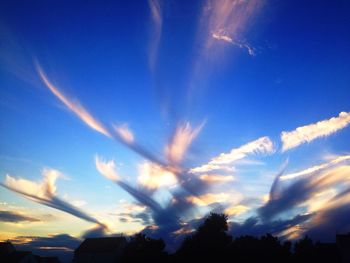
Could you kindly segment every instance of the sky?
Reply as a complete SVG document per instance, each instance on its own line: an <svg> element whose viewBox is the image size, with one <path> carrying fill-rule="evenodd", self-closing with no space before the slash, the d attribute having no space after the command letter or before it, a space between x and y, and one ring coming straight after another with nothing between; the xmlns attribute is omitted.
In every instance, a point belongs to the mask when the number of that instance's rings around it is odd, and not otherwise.
<svg viewBox="0 0 350 263"><path fill-rule="evenodd" d="M142 230L151 235L164 238L168 243L185 233L190 233L198 224L198 220L212 211L228 213L232 235L271 233L293 240L305 234L323 241L333 241L336 233L350 231L350 225L346 220L350 199L350 88L350 3L344 0L330 1L225 0L183 1L146 0L138 1L1 1L0 8L0 198L0 239L11 239L18 244L35 243L38 248L41 241L56 240L64 251L70 249L63 241L76 244L75 238L100 234L135 233ZM340 223L335 226L329 223L335 220Z"/></svg>

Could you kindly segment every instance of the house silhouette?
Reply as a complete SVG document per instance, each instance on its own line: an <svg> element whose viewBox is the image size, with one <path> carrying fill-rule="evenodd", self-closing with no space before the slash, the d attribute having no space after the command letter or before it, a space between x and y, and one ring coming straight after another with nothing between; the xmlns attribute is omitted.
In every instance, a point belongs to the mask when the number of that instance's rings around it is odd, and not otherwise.
<svg viewBox="0 0 350 263"><path fill-rule="evenodd" d="M126 237L102 237L100 238L89 238L85 239L75 251L74 256L73 263L79 263L83 262L86 263L103 262L107 263L112 262L114 263L119 261L123 250L126 244Z"/></svg>
<svg viewBox="0 0 350 263"><path fill-rule="evenodd" d="M336 243L340 254L342 259L342 262L350 262L350 233L346 234L337 234L336 237Z"/></svg>
<svg viewBox="0 0 350 263"><path fill-rule="evenodd" d="M3 263L59 263L59 261L57 257L44 257L32 254L32 252L28 251L19 251L13 246L11 242L7 241L8 242L0 242L0 262Z"/></svg>

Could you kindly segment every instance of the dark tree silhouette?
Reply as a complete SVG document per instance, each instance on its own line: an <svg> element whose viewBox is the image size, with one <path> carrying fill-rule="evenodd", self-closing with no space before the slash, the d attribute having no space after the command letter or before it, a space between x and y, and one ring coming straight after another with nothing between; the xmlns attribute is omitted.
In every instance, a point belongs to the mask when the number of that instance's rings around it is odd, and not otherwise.
<svg viewBox="0 0 350 263"><path fill-rule="evenodd" d="M338 254L338 249L335 243L323 243L317 242L314 247L314 255L315 257L313 261L316 262L324 263L329 262L341 262L341 258L339 252Z"/></svg>
<svg viewBox="0 0 350 263"><path fill-rule="evenodd" d="M153 262L165 262L167 254L164 252L165 244L162 239L154 239L150 238L143 234L139 233L132 237L129 241L125 248L121 258L121 262L126 263L137 263L146 262L144 263Z"/></svg>
<svg viewBox="0 0 350 263"><path fill-rule="evenodd" d="M280 263L309 262L326 263L349 262L341 260L340 253L346 253L335 243L326 243L314 242L307 236L295 242L294 247L290 241L281 242L278 238L270 234L266 234L259 238L251 236L243 236L233 239L227 233L228 229L227 216L224 214L211 213L198 228L193 234L186 237L180 247L175 253L168 255L165 251L165 244L162 239L153 239L141 233L135 235L129 239L121 255L121 262L126 263L172 262L176 263L193 262L238 262L259 262ZM8 260L14 250L7 247L11 247L8 242L0 242L0 262L13 262Z"/></svg>
<svg viewBox="0 0 350 263"><path fill-rule="evenodd" d="M232 237L227 234L228 227L227 218L226 214L221 214L211 213L205 220L204 222L198 229L194 234L186 238L185 239L174 257L179 261L190 259L200 260L217 259L223 259L225 256L226 247L231 243Z"/></svg>
<svg viewBox="0 0 350 263"><path fill-rule="evenodd" d="M226 253L227 257L227 258L231 258L235 260L237 262L257 262L259 259L259 251L260 253L259 241L257 238L250 236L242 236L240 237L235 239L229 246Z"/></svg>
<svg viewBox="0 0 350 263"><path fill-rule="evenodd" d="M293 257L295 262L317 262L321 263L332 262L341 262L341 260L337 247L335 243L319 243L321 242L314 243L307 235L305 237L296 242L294 248L294 253Z"/></svg>
<svg viewBox="0 0 350 263"><path fill-rule="evenodd" d="M299 262L311 262L311 261L314 257L314 245L312 240L307 236L306 236L302 239L301 239L295 243L294 248L294 258Z"/></svg>

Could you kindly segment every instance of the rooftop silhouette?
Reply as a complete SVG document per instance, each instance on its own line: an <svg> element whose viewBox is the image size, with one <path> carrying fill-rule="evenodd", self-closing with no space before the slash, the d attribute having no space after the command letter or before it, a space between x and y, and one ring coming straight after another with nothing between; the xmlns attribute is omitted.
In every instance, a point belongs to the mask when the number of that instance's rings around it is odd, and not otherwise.
<svg viewBox="0 0 350 263"><path fill-rule="evenodd" d="M237 237L229 235L227 218L226 214L211 213L195 231L185 236L177 250L172 253L167 252L165 242L161 239L154 239L142 233L129 237L119 236L109 237L87 238L75 249L73 263L96 262L114 263L119 262L129 263L134 262L189 262L205 262L209 261L228 262L232 261L237 262L329 262L349 263L350 253L350 233L336 235L336 243L322 243L305 236L293 242L279 238L268 233L259 237L246 235ZM27 257L28 262L55 262L56 258L49 258L34 256L30 251L16 251L15 247L9 242L1 242L0 246L1 262L18 262Z"/></svg>

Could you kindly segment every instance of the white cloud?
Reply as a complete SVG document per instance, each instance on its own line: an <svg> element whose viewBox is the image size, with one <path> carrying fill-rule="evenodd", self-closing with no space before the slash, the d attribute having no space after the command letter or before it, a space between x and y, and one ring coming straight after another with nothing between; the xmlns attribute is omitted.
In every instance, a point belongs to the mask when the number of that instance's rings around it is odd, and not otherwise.
<svg viewBox="0 0 350 263"><path fill-rule="evenodd" d="M282 180L294 179L294 178L302 176L311 174L329 168L342 162L350 160L350 155L343 155L345 156L340 156L334 159L329 162L314 166L301 171L284 175L283 175L279 178Z"/></svg>
<svg viewBox="0 0 350 263"><path fill-rule="evenodd" d="M100 173L101 174L107 178L113 181L119 181L119 176L117 172L115 163L113 160L107 161L105 161L98 156L96 156L95 159L95 164L97 169Z"/></svg>
<svg viewBox="0 0 350 263"><path fill-rule="evenodd" d="M284 131L281 134L281 140L283 144L282 148L282 152L283 152L296 147L304 143L313 141L315 139L328 136L338 131L339 130L344 128L350 124L350 112L341 112L338 117L334 117L330 119L317 122L317 123L299 127L297 129L288 132Z"/></svg>
<svg viewBox="0 0 350 263"><path fill-rule="evenodd" d="M265 136L241 146L242 147L232 149L229 153L222 153L218 156L213 158L210 162L201 166L191 169L190 172L195 173L199 173L222 169L222 168L227 170L227 165L234 163L234 162L244 158L250 154L270 154L274 152L274 146L272 142L269 137Z"/></svg>
<svg viewBox="0 0 350 263"><path fill-rule="evenodd" d="M44 180L41 182L35 182L28 180L20 178L17 179L9 175L6 175L5 182L6 186L17 191L25 192L30 195L37 196L41 198L45 198L49 199L55 195L56 190L56 186L55 184L56 180L61 174L59 171L51 169L44 169L43 172Z"/></svg>
<svg viewBox="0 0 350 263"><path fill-rule="evenodd" d="M203 124L194 129L191 127L190 123L186 122L186 123L181 124L177 127L170 143L166 146L165 151L167 157L170 162L176 164L180 163L183 159L186 152L188 148L194 139L196 138L203 126Z"/></svg>
<svg viewBox="0 0 350 263"><path fill-rule="evenodd" d="M156 189L158 188L167 186L168 187L175 185L177 182L176 176L172 172L165 170L160 166L152 163L146 162L139 166L139 171L138 182L142 185L150 189Z"/></svg>
<svg viewBox="0 0 350 263"><path fill-rule="evenodd" d="M211 34L214 39L226 42L243 49L246 49L249 55L254 56L256 55L255 49L248 44L244 42L241 42L233 40L231 37L220 32L215 32Z"/></svg>
<svg viewBox="0 0 350 263"><path fill-rule="evenodd" d="M42 181L36 182L20 178L17 179L9 175L6 175L5 183L0 183L0 185L29 199L36 202L61 211L65 212L82 219L97 224L101 227L105 228L106 226L95 218L73 206L68 202L56 196L56 184L55 186L56 179L62 175L59 171L52 169L44 169L43 172L44 179Z"/></svg>
<svg viewBox="0 0 350 263"><path fill-rule="evenodd" d="M233 41L231 37L218 33L214 33L216 32L212 33L212 37L218 40L222 40L226 42L234 44L233 43Z"/></svg>
<svg viewBox="0 0 350 263"><path fill-rule="evenodd" d="M255 0L246 1L236 0L207 0L204 6L201 18L200 29L204 34L204 44L205 50L208 54L214 46L217 40L228 42L241 48L246 48L250 55L254 55L254 50L248 45L234 40L238 34L242 34L248 28L248 24L253 20L261 6L261 1Z"/></svg>
<svg viewBox="0 0 350 263"><path fill-rule="evenodd" d="M122 125L118 126L113 126L118 135L121 137L122 141L124 141L129 144L132 144L134 141L134 136L132 132L126 123Z"/></svg>

